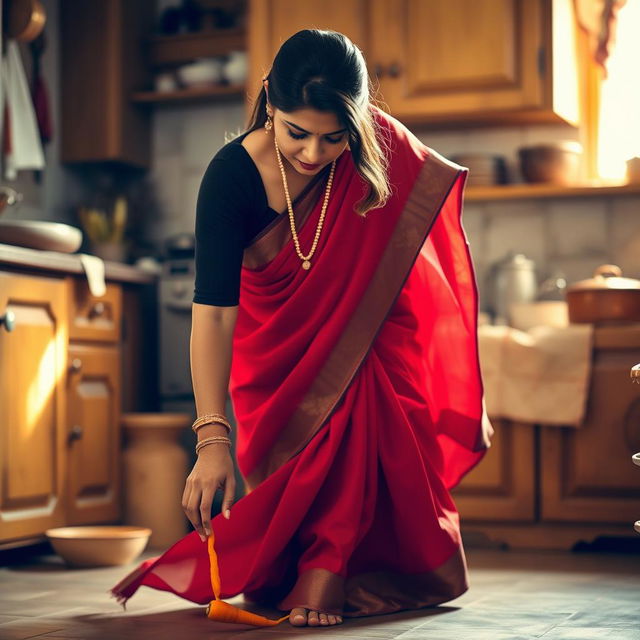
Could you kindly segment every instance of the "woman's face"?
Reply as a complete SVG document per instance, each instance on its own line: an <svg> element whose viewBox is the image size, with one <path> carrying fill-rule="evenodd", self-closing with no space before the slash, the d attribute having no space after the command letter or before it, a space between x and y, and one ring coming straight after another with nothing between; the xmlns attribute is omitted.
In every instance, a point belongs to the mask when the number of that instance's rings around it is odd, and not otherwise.
<svg viewBox="0 0 640 640"><path fill-rule="evenodd" d="M299 173L305 175L313 175L317 173L340 156L348 144L348 132L344 126L333 113L319 111L309 108L304 108L289 113L278 109L273 109L274 132L281 154L293 167Z"/></svg>

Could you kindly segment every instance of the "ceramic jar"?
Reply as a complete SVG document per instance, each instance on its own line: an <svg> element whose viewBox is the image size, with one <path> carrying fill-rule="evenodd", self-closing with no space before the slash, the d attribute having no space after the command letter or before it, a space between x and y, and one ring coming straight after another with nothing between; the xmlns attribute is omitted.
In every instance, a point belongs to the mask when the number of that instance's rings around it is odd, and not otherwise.
<svg viewBox="0 0 640 640"><path fill-rule="evenodd" d="M181 434L191 426L192 418L189 414L177 413L128 413L121 416L126 443L123 453L125 523L150 528L152 532L149 542L149 548L166 549L188 532L188 522L182 508L182 496L188 471L187 454L179 440Z"/></svg>

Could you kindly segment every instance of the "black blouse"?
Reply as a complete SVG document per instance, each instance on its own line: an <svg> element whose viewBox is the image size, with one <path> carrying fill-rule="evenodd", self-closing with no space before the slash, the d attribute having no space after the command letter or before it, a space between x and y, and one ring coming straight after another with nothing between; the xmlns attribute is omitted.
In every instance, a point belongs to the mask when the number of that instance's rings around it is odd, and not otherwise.
<svg viewBox="0 0 640 640"><path fill-rule="evenodd" d="M279 213L268 206L268 202L261 176L253 160L241 143L246 133L223 146L211 161L203 177L197 199L195 233L195 288L193 302L219 306L236 306L239 302L240 274L244 250L259 233L278 217Z"/></svg>

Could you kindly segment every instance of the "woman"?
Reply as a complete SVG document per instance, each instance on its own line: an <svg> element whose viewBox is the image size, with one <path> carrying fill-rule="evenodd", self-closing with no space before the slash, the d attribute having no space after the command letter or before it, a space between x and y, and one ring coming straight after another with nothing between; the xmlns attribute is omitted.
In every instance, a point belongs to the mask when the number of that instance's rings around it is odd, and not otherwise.
<svg viewBox="0 0 640 640"><path fill-rule="evenodd" d="M202 447L185 487L183 506L195 529L158 559L149 560L113 590L124 601L142 584L169 591L201 604L212 599L205 538L213 528L220 565L222 598L244 593L246 598L291 612L292 625L339 625L343 617L385 613L441 603L460 596L468 587L457 512L448 490L483 457L491 427L484 418L476 336L477 295L470 256L460 217L465 171L429 150L400 123L370 103L368 78L362 53L343 35L331 31L303 30L282 45L264 82L247 132L224 147L212 161L202 181L197 210L197 270L191 343L192 373L198 416L204 416L197 434ZM232 507L234 487L233 462L224 441L226 430L224 412L228 384L238 425L237 459L248 493ZM210 520L212 499L217 488L224 488L223 513Z"/></svg>

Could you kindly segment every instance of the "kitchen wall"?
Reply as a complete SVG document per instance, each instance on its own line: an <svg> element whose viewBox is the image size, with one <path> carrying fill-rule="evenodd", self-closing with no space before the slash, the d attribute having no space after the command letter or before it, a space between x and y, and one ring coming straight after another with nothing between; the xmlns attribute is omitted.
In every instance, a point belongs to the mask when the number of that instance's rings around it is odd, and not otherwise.
<svg viewBox="0 0 640 640"><path fill-rule="evenodd" d="M618 263L626 274L640 278L640 197L617 196L612 197L555 198L551 199L471 203L465 206L464 225L469 237L482 293L489 264L502 257L510 250L521 252L536 261L541 278L550 275L554 269L561 269L570 281L587 278L599 264L610 262ZM202 174L211 158L228 136L242 128L244 120L244 106L239 102L232 104L157 109L154 124L154 174L163 206L163 213L155 232L158 238L193 229L197 191ZM413 129L417 136L427 144L447 156L462 152L487 151L507 156L510 174L517 180L517 149L521 146L557 139L577 139L577 131L569 126L533 126L438 132Z"/></svg>

